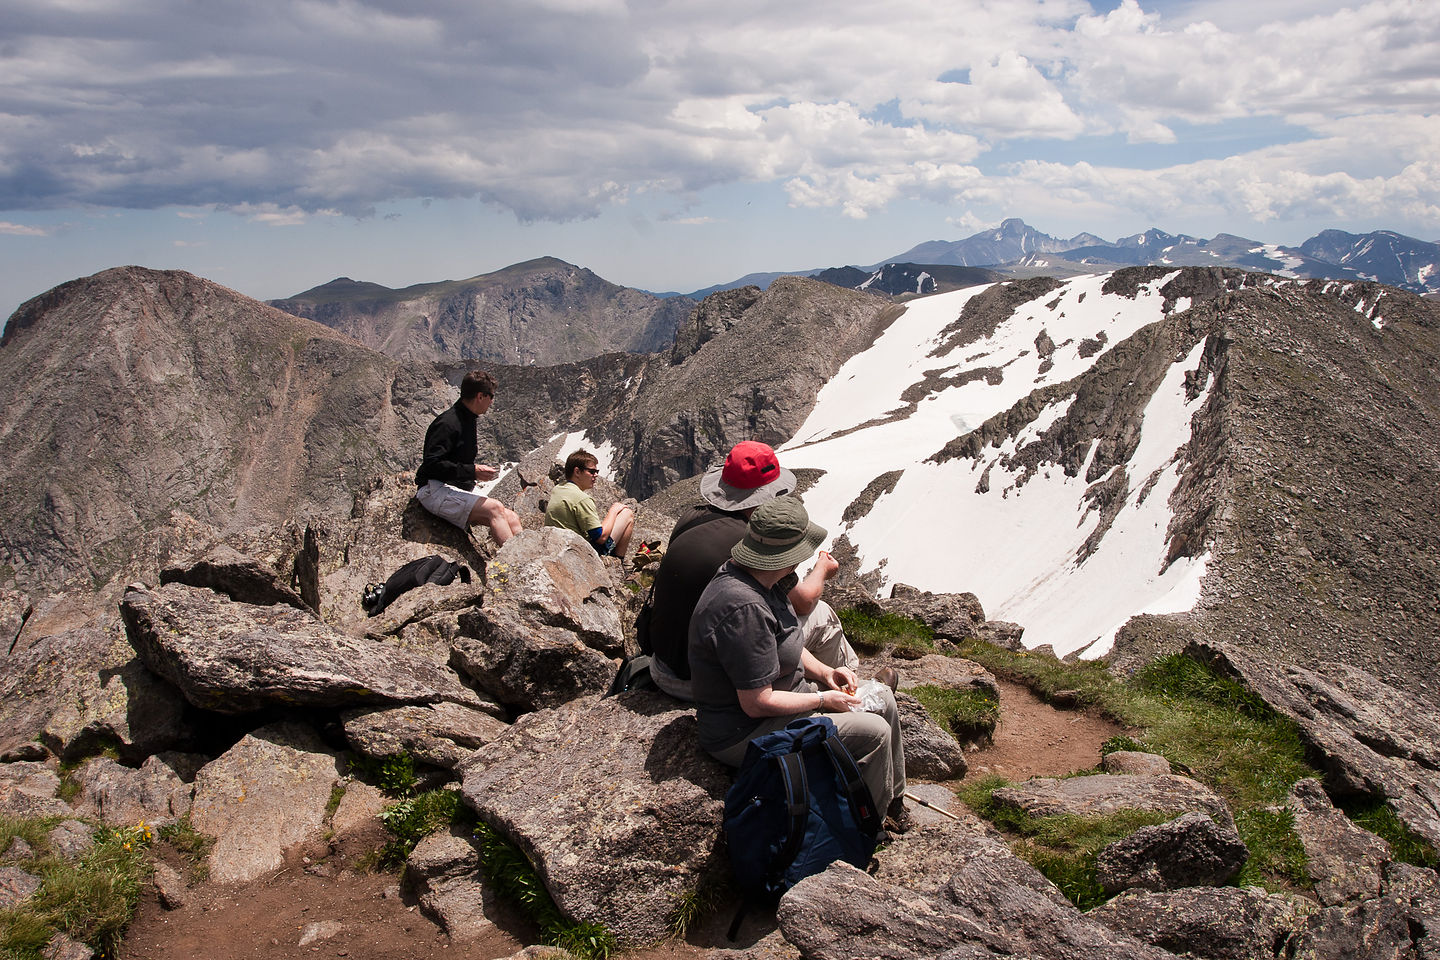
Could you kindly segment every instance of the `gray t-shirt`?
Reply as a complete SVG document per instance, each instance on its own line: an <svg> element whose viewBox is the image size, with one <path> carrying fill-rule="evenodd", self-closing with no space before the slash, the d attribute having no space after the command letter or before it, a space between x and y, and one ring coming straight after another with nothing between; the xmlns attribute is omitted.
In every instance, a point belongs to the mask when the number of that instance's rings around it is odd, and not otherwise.
<svg viewBox="0 0 1440 960"><path fill-rule="evenodd" d="M690 663L693 696L697 706L698 737L703 748L717 752L745 740L761 721L744 714L736 690L769 687L784 691L794 690L804 679L802 664L803 638L795 611L786 596L795 583L793 573L768 591L739 566L726 561L703 592L690 621L688 654Z"/></svg>

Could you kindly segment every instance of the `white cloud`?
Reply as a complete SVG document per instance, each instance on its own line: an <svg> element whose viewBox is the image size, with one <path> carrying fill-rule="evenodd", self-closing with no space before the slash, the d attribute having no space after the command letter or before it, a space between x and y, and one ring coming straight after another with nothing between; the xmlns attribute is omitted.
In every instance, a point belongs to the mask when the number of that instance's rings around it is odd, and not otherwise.
<svg viewBox="0 0 1440 960"><path fill-rule="evenodd" d="M11 236L38 237L50 236L53 231L47 228L29 225L18 224L6 221L0 221L0 234Z"/></svg>
<svg viewBox="0 0 1440 960"><path fill-rule="evenodd" d="M501 0L481 6L429 0L259 0L251 5L11 0L0 72L0 211L84 206L226 208L281 225L323 209L366 217L387 200L474 197L528 221L584 219L645 192L690 197L709 187L744 182L783 183L792 204L866 217L900 200L919 199L974 209L1017 201L1157 214L1217 202L1266 218L1384 203L1375 213L1425 218L1434 205L1426 153L1387 127L1426 126L1440 97L1440 20L1412 0L1270 5L1209 0L1148 11L1132 0L1102 15L1080 0L961 1L911 4L671 0ZM1185 154L1194 126L1284 118L1268 139L1276 147L1198 161ZM1167 168L1140 169L1096 146L1111 133L1172 150ZM996 150L1037 159L1003 170L988 159Z"/></svg>

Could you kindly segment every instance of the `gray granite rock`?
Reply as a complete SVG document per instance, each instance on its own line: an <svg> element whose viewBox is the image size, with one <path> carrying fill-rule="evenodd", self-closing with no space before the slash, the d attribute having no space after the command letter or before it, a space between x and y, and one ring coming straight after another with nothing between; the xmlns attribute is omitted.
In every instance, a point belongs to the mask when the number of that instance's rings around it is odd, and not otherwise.
<svg viewBox="0 0 1440 960"><path fill-rule="evenodd" d="M611 698L588 697L560 707L524 715L505 734L479 749L462 769L464 801L530 857L561 912L572 920L604 923L625 946L646 943L665 937L676 900L696 891L704 879L725 870L716 850L724 795L732 780L729 772L697 746L694 713L661 694L631 693Z"/></svg>
<svg viewBox="0 0 1440 960"><path fill-rule="evenodd" d="M390 646L343 634L306 613L287 606L258 606L236 603L207 590L174 584L151 591L136 586L126 591L121 607L131 639L149 668L178 687L192 704L222 713L241 713L270 707L349 707L450 702L480 707L483 702L450 671Z"/></svg>
<svg viewBox="0 0 1440 960"><path fill-rule="evenodd" d="M56 796L61 781L53 762L22 761L13 763L0 764L0 813L24 817L63 816L73 812L68 804Z"/></svg>
<svg viewBox="0 0 1440 960"><path fill-rule="evenodd" d="M246 883L282 865L284 852L295 843L319 838L324 828L324 818L332 790L340 775L340 762L309 729L289 722L265 727L248 734L223 755L201 769L196 779L190 820L195 829L217 839L208 859L211 879L224 883Z"/></svg>
<svg viewBox="0 0 1440 960"><path fill-rule="evenodd" d="M168 752L148 757L138 770L104 757L98 757L84 763L73 775L82 789L75 802L77 808L113 826L133 825L141 820L159 826L183 817L189 812L195 774L206 760L199 755Z"/></svg>
<svg viewBox="0 0 1440 960"><path fill-rule="evenodd" d="M283 576L268 563L245 554L226 544L211 546L201 557L165 567L160 572L160 584L179 583L212 590L225 595L237 602L258 605L284 604L301 610L310 609L290 582L291 578Z"/></svg>
<svg viewBox="0 0 1440 960"><path fill-rule="evenodd" d="M625 646L612 580L603 562L582 537L560 528L544 528L510 539L487 566L485 606L461 613L449 663L500 702L521 711L555 706L583 695L607 691Z"/></svg>
<svg viewBox="0 0 1440 960"><path fill-rule="evenodd" d="M1390 846L1383 840L1353 823L1334 806L1318 780L1305 778L1292 787L1287 805L1294 815L1295 829L1306 852L1308 873L1314 884L1316 897L1327 907L1353 900L1374 898L1380 895L1385 866L1391 859Z"/></svg>
<svg viewBox="0 0 1440 960"><path fill-rule="evenodd" d="M342 716L345 733L350 744L358 753L375 758L406 752L425 763L448 769L454 768L478 747L492 740L508 729L508 724L487 711L449 703L438 703L429 705L346 711Z"/></svg>
<svg viewBox="0 0 1440 960"><path fill-rule="evenodd" d="M895 694L904 745L906 777L924 780L950 780L962 778L968 768L963 748L951 734L937 725L922 705L911 695L899 691Z"/></svg>
<svg viewBox="0 0 1440 960"><path fill-rule="evenodd" d="M1233 816L1222 798L1207 787L1192 779L1176 775L1145 776L1098 774L1060 779L1052 778L1034 778L1015 786L996 790L992 796L998 804L1035 816L1049 816L1067 814L1079 816L1104 816L1123 810L1143 810L1174 813L1193 812L1205 813L1218 823L1233 828Z"/></svg>
<svg viewBox="0 0 1440 960"><path fill-rule="evenodd" d="M1167 823L1138 829L1130 836L1107 845L1095 858L1096 879L1108 894L1132 887L1156 891L1183 887L1223 885L1236 875L1248 857L1248 851L1233 827L1220 827L1205 813L1189 813Z"/></svg>
<svg viewBox="0 0 1440 960"><path fill-rule="evenodd" d="M1170 764L1163 756L1137 751L1115 751L1103 756L1100 768L1107 773L1121 775L1167 775L1173 773Z"/></svg>
<svg viewBox="0 0 1440 960"><path fill-rule="evenodd" d="M164 909L172 911L183 908L189 900L189 889L183 877L172 867L162 861L157 861L154 866L152 880L159 902Z"/></svg>
<svg viewBox="0 0 1440 960"><path fill-rule="evenodd" d="M1298 960L1432 960L1440 956L1440 879L1434 871L1393 863L1387 870L1385 889L1380 897L1325 908L1311 918L1294 945L1293 956Z"/></svg>
<svg viewBox="0 0 1440 960"><path fill-rule="evenodd" d="M41 879L18 867L0 867L0 909L8 909L21 903L33 896L41 886Z"/></svg>
<svg viewBox="0 0 1440 960"><path fill-rule="evenodd" d="M1213 887L1194 887L1162 892L1130 890L1089 911L1088 916L1115 929L1172 952L1206 960L1270 960L1287 956L1309 917L1319 909L1312 900L1289 894L1269 894L1257 888Z"/></svg>
<svg viewBox="0 0 1440 960"><path fill-rule="evenodd" d="M417 897L421 908L453 938L460 941L472 940L494 929L495 901L481 874L479 851L469 830L453 828L430 835L420 842L406 861L404 880Z"/></svg>

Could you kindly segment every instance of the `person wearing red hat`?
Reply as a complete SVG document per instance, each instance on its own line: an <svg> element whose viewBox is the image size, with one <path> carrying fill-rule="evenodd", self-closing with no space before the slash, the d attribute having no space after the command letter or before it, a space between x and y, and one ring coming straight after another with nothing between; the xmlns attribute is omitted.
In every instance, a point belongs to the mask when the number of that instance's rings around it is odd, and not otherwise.
<svg viewBox="0 0 1440 960"><path fill-rule="evenodd" d="M748 518L758 506L795 491L796 475L781 466L771 446L757 441L743 441L732 448L723 463L710 469L701 480L700 493L704 501L682 516L670 534L668 547L655 575L648 626L651 649L650 676L661 690L687 702L692 700L687 644L690 618L703 590L746 532ZM823 550L811 572L801 581L793 575L787 588L791 603L801 618L806 648L824 664L854 670L859 666L858 656L845 638L837 615L821 598L826 580L838 570L838 563Z"/></svg>

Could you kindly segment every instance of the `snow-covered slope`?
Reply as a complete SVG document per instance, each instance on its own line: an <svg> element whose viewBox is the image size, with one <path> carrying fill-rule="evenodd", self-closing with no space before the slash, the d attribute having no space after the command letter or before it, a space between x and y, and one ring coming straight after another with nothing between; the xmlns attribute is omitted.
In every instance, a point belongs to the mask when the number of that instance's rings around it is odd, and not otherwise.
<svg viewBox="0 0 1440 960"><path fill-rule="evenodd" d="M1207 558L1182 558L1166 566L1170 495L1179 477L1177 454L1189 440L1191 414L1205 402L1204 390L1186 400L1185 373L1196 369L1200 347L1175 360L1145 408L1141 441L1123 467L1135 479L1125 502L1092 551L1082 549L1101 522L1082 469L1072 477L1057 465L1030 473L1012 457L1064 414L1074 396L1053 396L1029 426L973 459L936 457L941 449L1039 389L1067 383L1090 369L1104 354L1165 314L1159 291L1169 276L1142 286L1135 297L1103 294L1103 276L1078 277L1018 307L992 331L966 339L948 330L977 290L964 290L915 302L870 349L852 358L820 393L811 416L781 452L786 466L826 471L805 497L812 515L835 539L844 534L860 557L862 572L878 569L884 579L938 592L975 592L990 618L1022 623L1027 646L1049 643L1061 654L1080 649L1097 656L1108 648L1115 631L1134 614L1185 611L1195 602ZM841 519L874 481L888 474L881 493L862 516Z"/></svg>

